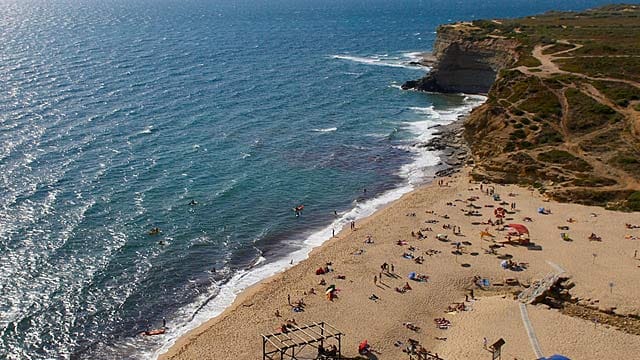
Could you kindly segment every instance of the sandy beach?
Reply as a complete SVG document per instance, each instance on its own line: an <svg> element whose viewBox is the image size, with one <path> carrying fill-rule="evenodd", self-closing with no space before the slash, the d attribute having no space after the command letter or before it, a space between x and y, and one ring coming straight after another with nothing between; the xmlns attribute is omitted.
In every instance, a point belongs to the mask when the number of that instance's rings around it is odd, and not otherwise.
<svg viewBox="0 0 640 360"><path fill-rule="evenodd" d="M560 353L573 359L632 358L640 352L639 319L624 316L640 314L640 288L636 285L640 270L640 228L627 228L625 224L640 225L639 214L608 211L602 208L548 201L536 191L518 186L474 183L465 168L457 174L439 179L406 195L367 218L357 222L354 230L347 228L312 252L307 260L247 290L222 314L182 337L161 359L262 359L262 334L278 332L288 318L300 325L325 321L343 332L342 355L347 358L358 358L358 344L366 338L374 351L368 358L399 359L409 357L404 351L412 338L426 349L444 359L475 359L491 357L484 345L484 337L489 345L500 338L504 338L503 359L536 359L537 355L523 321L522 306L512 295L549 274L564 273L576 286L569 290L575 306L603 316L598 322L567 315L544 304L524 306L540 351L546 356ZM487 223L496 221L495 210L498 206L507 209L503 224L518 223L528 227L533 247L499 243L507 240L509 228ZM330 302L325 295L325 287L335 283L337 297ZM412 272L426 276L426 281L414 281L407 277ZM507 259L521 266L505 270L501 265ZM292 305L303 299L303 311L294 313ZM308 347L302 358L314 358L316 349ZM319 276L315 271L328 265L333 271ZM625 332L605 322L628 324ZM479 287L473 279L484 279L486 287ZM439 328L433 320L437 318L446 318ZM402 292L396 290L406 285L412 289ZM551 214L539 214L541 206ZM387 271L380 270L383 263L389 264ZM506 286L514 280L523 285ZM483 230L494 236L479 236ZM406 327L408 321L416 330Z"/></svg>

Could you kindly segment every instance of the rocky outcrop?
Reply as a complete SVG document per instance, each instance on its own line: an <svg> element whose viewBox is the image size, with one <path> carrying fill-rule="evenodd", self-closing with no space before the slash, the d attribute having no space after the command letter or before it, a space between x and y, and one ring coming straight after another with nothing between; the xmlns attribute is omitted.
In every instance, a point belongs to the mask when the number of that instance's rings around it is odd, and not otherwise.
<svg viewBox="0 0 640 360"><path fill-rule="evenodd" d="M433 69L428 75L418 80L408 81L403 85L403 89L415 89L421 91L458 93L456 92L487 94L499 71L517 61L517 41L500 37L484 37L484 39L474 39L473 33L477 28L467 23L439 26L433 53L436 59Z"/></svg>

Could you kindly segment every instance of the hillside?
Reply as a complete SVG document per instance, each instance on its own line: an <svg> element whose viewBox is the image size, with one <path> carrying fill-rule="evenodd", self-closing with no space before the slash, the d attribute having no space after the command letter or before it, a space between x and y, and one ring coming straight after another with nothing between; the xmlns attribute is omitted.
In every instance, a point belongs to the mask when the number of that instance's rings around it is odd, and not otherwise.
<svg viewBox="0 0 640 360"><path fill-rule="evenodd" d="M473 112L465 122L465 136L473 152L474 178L506 183L530 184L557 200L602 205L613 208L640 211L640 40L640 6L612 5L602 8L576 13L553 12L527 18L489 21L485 20L440 26L434 51L437 60L432 73L420 80L407 82L404 87L427 91L489 93L487 102Z"/></svg>

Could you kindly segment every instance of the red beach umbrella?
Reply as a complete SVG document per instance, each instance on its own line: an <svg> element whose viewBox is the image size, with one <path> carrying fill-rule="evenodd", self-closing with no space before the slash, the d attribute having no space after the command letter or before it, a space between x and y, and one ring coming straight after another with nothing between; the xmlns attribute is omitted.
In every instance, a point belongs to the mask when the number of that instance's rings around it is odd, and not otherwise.
<svg viewBox="0 0 640 360"><path fill-rule="evenodd" d="M527 227L521 224L508 224L507 226L520 234L529 234L529 231Z"/></svg>
<svg viewBox="0 0 640 360"><path fill-rule="evenodd" d="M358 348L359 352L362 352L367 350L369 345L367 340L363 340L359 345Z"/></svg>

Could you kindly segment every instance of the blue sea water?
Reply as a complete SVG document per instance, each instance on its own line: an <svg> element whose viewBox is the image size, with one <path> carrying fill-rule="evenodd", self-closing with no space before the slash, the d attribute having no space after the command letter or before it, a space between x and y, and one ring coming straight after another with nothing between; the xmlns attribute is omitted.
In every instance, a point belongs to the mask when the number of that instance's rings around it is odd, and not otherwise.
<svg viewBox="0 0 640 360"><path fill-rule="evenodd" d="M401 82L422 76L428 69L407 65L420 52L431 48L437 24L479 18L523 16L551 9L565 10L590 8L605 1L491 1L221 0L0 0L0 305L0 359L113 359L154 357L180 335L223 310L240 290L304 258L311 247L317 246L348 221L365 216L429 178L437 168L438 156L410 146L433 136L432 125L449 123L483 101L478 96L424 94L399 90ZM165 317L169 333L152 339L136 336L140 331L161 326ZM306 205L298 219L291 208L302 203ZM157 236L147 234L155 226L162 230Z"/></svg>

